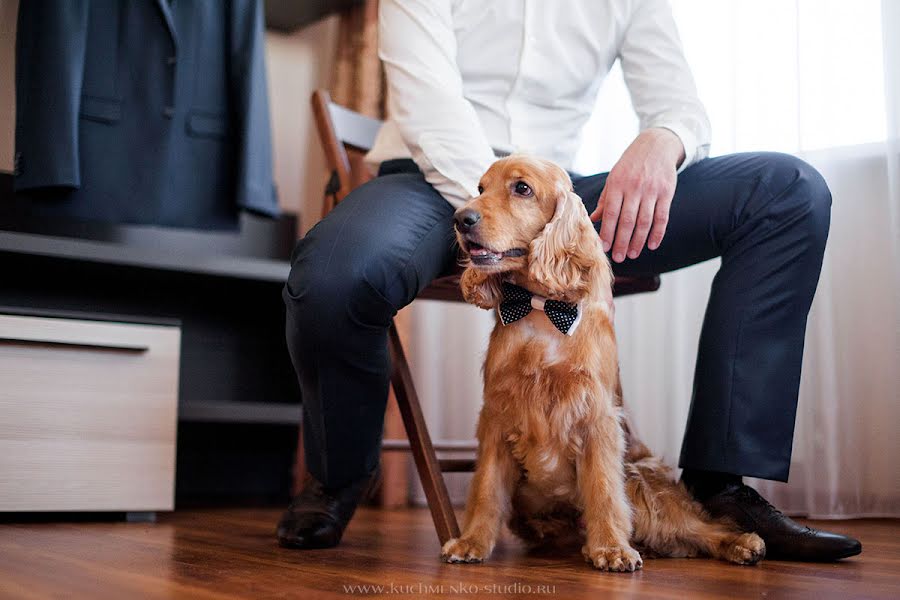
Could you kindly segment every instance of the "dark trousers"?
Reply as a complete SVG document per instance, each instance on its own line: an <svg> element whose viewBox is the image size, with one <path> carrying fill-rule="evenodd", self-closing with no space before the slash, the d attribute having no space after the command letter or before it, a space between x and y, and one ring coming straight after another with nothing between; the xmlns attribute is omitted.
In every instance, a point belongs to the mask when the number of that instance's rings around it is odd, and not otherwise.
<svg viewBox="0 0 900 600"><path fill-rule="evenodd" d="M722 265L714 279L700 339L692 400L679 466L786 481L788 476L807 316L818 280L829 226L831 195L823 179L810 165L792 156L773 153L746 153L706 159L680 173L665 238L659 248L613 266L618 274L660 274L722 256ZM453 209L424 179L411 161L388 161L377 178L355 190L297 244L284 294L287 310L286 338L302 390L305 454L309 472L326 485L339 486L365 475L377 465L389 379L387 331L391 318L434 278L450 270L456 258L452 221ZM582 197L589 213L594 209L607 174L573 178L576 192Z"/></svg>

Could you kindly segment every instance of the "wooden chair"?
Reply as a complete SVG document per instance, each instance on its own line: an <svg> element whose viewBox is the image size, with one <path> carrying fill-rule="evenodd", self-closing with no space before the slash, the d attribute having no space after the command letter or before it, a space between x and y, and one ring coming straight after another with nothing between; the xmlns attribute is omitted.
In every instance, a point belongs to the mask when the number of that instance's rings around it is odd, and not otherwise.
<svg viewBox="0 0 900 600"><path fill-rule="evenodd" d="M475 442L450 442L433 444L425 422L403 346L393 322L389 331L389 343L392 362L391 382L409 441L384 439L383 450L408 450L412 453L441 544L460 534L458 523L441 472L464 472L474 470L474 459L439 459L435 451L454 452L467 451L473 454L477 447ZM381 122L354 112L332 102L328 92L319 89L312 95L312 106L316 124L331 175L326 191L323 209L323 217L353 189L370 178L362 162L362 155L372 147ZM435 280L419 294L417 298L464 302L459 286L461 268L452 274ZM615 278L614 295L618 296L658 290L660 283L658 276L643 278Z"/></svg>

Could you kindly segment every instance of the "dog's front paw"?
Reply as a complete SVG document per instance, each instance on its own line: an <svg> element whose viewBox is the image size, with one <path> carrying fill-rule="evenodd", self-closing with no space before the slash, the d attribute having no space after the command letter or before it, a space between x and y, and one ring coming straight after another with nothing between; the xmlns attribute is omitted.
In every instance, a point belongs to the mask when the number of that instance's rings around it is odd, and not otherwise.
<svg viewBox="0 0 900 600"><path fill-rule="evenodd" d="M591 563L597 570L617 572L632 572L642 568L643 563L640 554L628 545L605 547L588 547L586 544L582 549L582 553L586 561Z"/></svg>
<svg viewBox="0 0 900 600"><path fill-rule="evenodd" d="M441 557L445 562L452 563L481 563L488 557L490 550L489 545L473 538L453 538L444 545L441 552Z"/></svg>
<svg viewBox="0 0 900 600"><path fill-rule="evenodd" d="M764 558L766 551L764 540L754 533L745 533L736 538L734 542L728 547L725 554L725 558L730 562L743 565L754 565Z"/></svg>

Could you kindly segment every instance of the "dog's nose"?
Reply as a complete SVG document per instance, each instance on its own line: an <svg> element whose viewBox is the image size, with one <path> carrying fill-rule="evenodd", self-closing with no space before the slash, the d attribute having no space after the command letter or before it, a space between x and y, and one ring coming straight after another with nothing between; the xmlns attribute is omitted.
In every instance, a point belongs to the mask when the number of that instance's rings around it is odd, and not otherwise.
<svg viewBox="0 0 900 600"><path fill-rule="evenodd" d="M469 232L481 219L481 214L472 208L459 210L455 215L455 220L457 229L462 232Z"/></svg>

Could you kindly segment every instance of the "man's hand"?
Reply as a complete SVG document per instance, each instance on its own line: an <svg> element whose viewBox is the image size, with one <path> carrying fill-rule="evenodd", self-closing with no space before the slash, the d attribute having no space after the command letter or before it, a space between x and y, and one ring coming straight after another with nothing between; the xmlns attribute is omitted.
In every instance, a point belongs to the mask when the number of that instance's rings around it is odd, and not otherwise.
<svg viewBox="0 0 900 600"><path fill-rule="evenodd" d="M594 221L602 219L600 235L605 252L612 248L612 257L615 262L622 262L626 255L633 260L639 256L646 242L649 249L654 250L660 245L666 230L670 208L676 185L676 170L685 157L684 149L680 140L672 131L662 128L651 128L640 133L610 172L596 208L590 219Z"/></svg>

